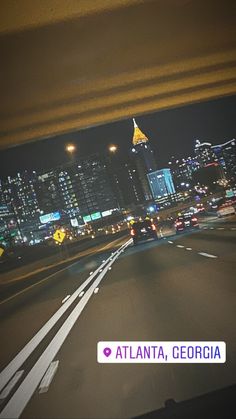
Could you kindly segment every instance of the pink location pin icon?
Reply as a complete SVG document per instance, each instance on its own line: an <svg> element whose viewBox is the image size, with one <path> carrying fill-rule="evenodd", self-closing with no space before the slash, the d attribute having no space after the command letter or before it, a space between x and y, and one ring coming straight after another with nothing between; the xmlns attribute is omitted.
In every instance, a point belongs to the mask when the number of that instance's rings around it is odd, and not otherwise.
<svg viewBox="0 0 236 419"><path fill-rule="evenodd" d="M103 352L106 357L109 357L110 356L112 351L111 350L109 347L105 347L107 348L104 348Z"/></svg>

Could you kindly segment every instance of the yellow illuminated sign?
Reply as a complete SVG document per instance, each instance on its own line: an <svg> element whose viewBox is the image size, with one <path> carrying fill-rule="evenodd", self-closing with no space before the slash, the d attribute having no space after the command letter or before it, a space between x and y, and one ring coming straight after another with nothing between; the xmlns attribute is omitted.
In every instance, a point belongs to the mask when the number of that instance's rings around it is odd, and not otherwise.
<svg viewBox="0 0 236 419"><path fill-rule="evenodd" d="M65 233L60 230L56 230L54 234L53 235L53 239L57 242L62 243L66 235Z"/></svg>
<svg viewBox="0 0 236 419"><path fill-rule="evenodd" d="M0 257L3 255L4 251L4 249L0 247Z"/></svg>

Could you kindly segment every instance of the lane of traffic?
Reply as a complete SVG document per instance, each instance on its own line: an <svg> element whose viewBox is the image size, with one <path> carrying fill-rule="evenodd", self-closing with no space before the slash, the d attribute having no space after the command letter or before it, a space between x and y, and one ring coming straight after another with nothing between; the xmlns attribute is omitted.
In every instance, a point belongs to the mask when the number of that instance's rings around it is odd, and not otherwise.
<svg viewBox="0 0 236 419"><path fill-rule="evenodd" d="M0 368L2 369L27 343L60 308L62 305L62 300L68 295L72 295L103 262L106 258L110 256L111 252L116 250L116 247L123 243L125 239L116 240L103 248L104 253L85 258L76 263L64 270L49 278L47 277L39 284L27 289L22 293L4 304L0 304L0 324L1 336L4 336L4 343L1 347Z"/></svg>
<svg viewBox="0 0 236 419"><path fill-rule="evenodd" d="M235 289L234 272L231 268L222 275L218 260L202 259L196 254L174 247L163 241L163 245L153 242L141 244L134 248L130 247L108 274L101 286L98 294L94 296L58 354L59 368L49 391L42 396L37 391L23 413L23 417L30 417L36 410L40 416L55 417L131 417L146 411L161 407L166 399L182 400L231 384L235 376L235 341L233 343L235 310L234 297L229 287L225 286L225 275L231 285ZM101 340L225 340L227 344L227 364L219 366L213 365L128 365L96 364L96 344ZM62 400L59 394L67 394L67 398Z"/></svg>
<svg viewBox="0 0 236 419"><path fill-rule="evenodd" d="M71 329L83 310L94 292L106 273L109 271L111 266L130 243L128 239L116 252L112 253L108 259L84 282L88 284L95 278L91 286L86 290L85 294L70 313L64 322L42 354L6 405L0 415L0 417L11 417L18 418L30 398L40 382L44 375L51 366L51 362L65 340ZM30 355L58 321L66 309L65 306L69 307L77 297L82 289L86 289L84 283L69 299L67 303L56 313L10 363L0 374L0 385L3 389L9 380L25 362Z"/></svg>

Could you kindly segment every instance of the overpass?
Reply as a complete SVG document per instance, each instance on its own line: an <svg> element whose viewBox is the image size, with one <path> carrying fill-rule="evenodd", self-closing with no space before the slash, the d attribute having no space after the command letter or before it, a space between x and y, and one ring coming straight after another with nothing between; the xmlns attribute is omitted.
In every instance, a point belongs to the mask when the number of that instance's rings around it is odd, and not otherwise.
<svg viewBox="0 0 236 419"><path fill-rule="evenodd" d="M0 7L0 45L1 67L0 89L1 93L0 110L0 147L4 148L27 142L118 120L125 118L224 96L236 94L236 48L235 9L231 0L95 0L69 0L65 1L49 0L35 3L30 0L18 2L2 0Z"/></svg>

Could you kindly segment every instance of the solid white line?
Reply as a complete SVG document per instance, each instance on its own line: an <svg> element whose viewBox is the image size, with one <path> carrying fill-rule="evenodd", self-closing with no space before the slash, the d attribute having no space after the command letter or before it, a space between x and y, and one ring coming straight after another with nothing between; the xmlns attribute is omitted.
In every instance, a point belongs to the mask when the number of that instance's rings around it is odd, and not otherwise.
<svg viewBox="0 0 236 419"><path fill-rule="evenodd" d="M192 249L193 248L187 247L186 250L191 251Z"/></svg>
<svg viewBox="0 0 236 419"><path fill-rule="evenodd" d="M94 291L94 294L97 294L99 290L98 286Z"/></svg>
<svg viewBox="0 0 236 419"><path fill-rule="evenodd" d="M37 286L43 283L49 279L50 278L64 271L80 262L83 257L83 254L81 254L81 257L71 264L47 276L41 280L27 287L4 300L0 302L0 306L1 305L11 300L20 295ZM114 243L122 239L116 239L104 247L100 249L97 250L102 251L106 248L113 243ZM35 273L42 273L46 270L44 269L40 269L34 272ZM86 255L84 256L90 256L93 252L93 250ZM51 268L55 267L57 265L52 265ZM23 276L23 278L30 275L27 274L26 276ZM93 273L94 272L89 273L92 275ZM83 251L84 252L87 250Z"/></svg>
<svg viewBox="0 0 236 419"><path fill-rule="evenodd" d="M184 248L184 246L182 245L176 245L176 247L180 248Z"/></svg>
<svg viewBox="0 0 236 419"><path fill-rule="evenodd" d="M51 362L44 376L41 381L40 385L39 386L39 393L43 393L47 392L50 385L56 373L59 364L59 360Z"/></svg>
<svg viewBox="0 0 236 419"><path fill-rule="evenodd" d="M173 241L168 241L168 243L173 244Z"/></svg>
<svg viewBox="0 0 236 419"><path fill-rule="evenodd" d="M4 369L0 374L0 391L4 388L7 383L15 373L21 366L31 354L53 327L61 317L76 299L81 292L93 279L99 272L101 267L105 267L110 258L107 258L105 262L96 269L92 275L88 278L84 282L71 296L57 311L25 346L13 359ZM131 242L130 240L120 247L123 248L126 244Z"/></svg>
<svg viewBox="0 0 236 419"><path fill-rule="evenodd" d="M17 371L6 387L4 388L0 394L0 400L2 400L6 398L9 394L13 388L19 380L22 375L24 371L25 370L19 370L21 371Z"/></svg>
<svg viewBox="0 0 236 419"><path fill-rule="evenodd" d="M198 252L198 254L206 257L213 258L217 258L218 256L213 255L206 253L202 252Z"/></svg>
<svg viewBox="0 0 236 419"><path fill-rule="evenodd" d="M110 265L112 265L122 252L118 250L112 261L109 262L105 267L102 273L100 273L93 283L65 321L50 343L26 377L14 394L0 414L0 419L18 419L28 402L32 396L48 367L53 360L60 349L75 323L79 317L92 295L94 291L108 271ZM125 249L131 243L132 239L124 244Z"/></svg>
<svg viewBox="0 0 236 419"><path fill-rule="evenodd" d="M67 301L70 297L70 295L68 295L62 300L62 304Z"/></svg>

